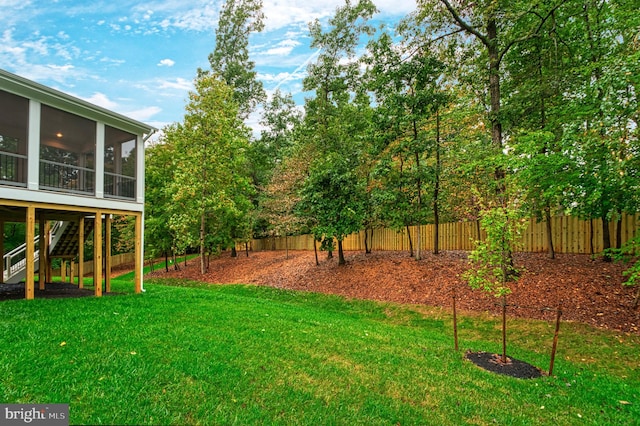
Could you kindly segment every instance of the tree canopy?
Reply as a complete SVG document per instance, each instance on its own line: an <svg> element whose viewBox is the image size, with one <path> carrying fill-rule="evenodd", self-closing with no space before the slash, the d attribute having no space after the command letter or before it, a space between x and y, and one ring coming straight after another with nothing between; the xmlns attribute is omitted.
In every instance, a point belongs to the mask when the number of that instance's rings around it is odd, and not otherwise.
<svg viewBox="0 0 640 426"><path fill-rule="evenodd" d="M148 228L153 230L150 239L161 250L199 246L202 251L227 248L252 236L312 233L331 249L335 239L343 262L341 242L347 234L383 225L401 231L412 225L476 219L486 229L506 218L487 251L500 250L498 267L492 259L490 268L510 271L509 244L498 244L499 238L515 238L518 218L533 217L549 222L553 214L574 214L588 220L601 218L605 246L620 246L620 235L609 235L609 223L640 209L640 157L638 92L640 88L640 20L632 0L478 1L419 0L416 9L395 28L373 26L376 7L371 0L345 1L328 20L309 22L310 47L319 50L303 82L306 98L304 105L296 105L291 94L277 91L267 99L250 57L249 34L263 30L262 2L253 0L227 0L222 11L209 71L201 71L190 95L184 122L167 127L162 143L147 150ZM243 121L260 104L264 104L261 135L253 140ZM418 233L414 250L418 258L422 244Z"/></svg>

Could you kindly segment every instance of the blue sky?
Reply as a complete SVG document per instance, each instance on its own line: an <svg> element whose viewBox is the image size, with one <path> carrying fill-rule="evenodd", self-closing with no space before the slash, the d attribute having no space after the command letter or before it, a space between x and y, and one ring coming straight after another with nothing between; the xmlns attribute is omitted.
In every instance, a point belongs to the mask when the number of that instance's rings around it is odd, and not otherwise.
<svg viewBox="0 0 640 426"><path fill-rule="evenodd" d="M223 0L0 0L0 68L83 99L159 128L183 119L185 101L198 67L208 68L208 55L214 48L216 27ZM251 57L256 63L256 69L268 93L279 87L283 91L292 93L298 102L302 102L301 84L308 62L314 58L314 52L310 50L307 23L317 18L326 20L344 0L263 0L266 30L251 39ZM392 23L415 9L416 0L374 0L380 12L376 19Z"/></svg>

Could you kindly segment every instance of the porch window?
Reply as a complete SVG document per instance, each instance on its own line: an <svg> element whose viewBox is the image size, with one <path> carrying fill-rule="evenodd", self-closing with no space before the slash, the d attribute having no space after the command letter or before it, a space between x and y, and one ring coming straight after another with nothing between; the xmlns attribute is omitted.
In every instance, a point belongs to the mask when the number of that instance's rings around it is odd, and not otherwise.
<svg viewBox="0 0 640 426"><path fill-rule="evenodd" d="M26 187L27 181L27 144L29 109L29 101L25 98L0 90L0 184L20 186Z"/></svg>
<svg viewBox="0 0 640 426"><path fill-rule="evenodd" d="M136 195L136 149L137 139L136 135L111 127L107 125L105 129L104 180L104 193L106 197L118 198L135 199Z"/></svg>
<svg viewBox="0 0 640 426"><path fill-rule="evenodd" d="M40 170L40 188L54 191L87 194L95 194L95 161L96 139L96 122L43 104L41 110Z"/></svg>

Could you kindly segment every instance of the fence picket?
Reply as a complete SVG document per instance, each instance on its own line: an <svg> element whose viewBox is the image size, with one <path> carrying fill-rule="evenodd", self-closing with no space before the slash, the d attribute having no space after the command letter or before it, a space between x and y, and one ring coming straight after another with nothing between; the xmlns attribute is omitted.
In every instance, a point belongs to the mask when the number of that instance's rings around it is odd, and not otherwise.
<svg viewBox="0 0 640 426"><path fill-rule="evenodd" d="M552 218L552 235L555 252L563 253L590 254L590 239L593 238L595 254L603 250L602 219L593 220L593 235L591 235L589 222L568 216L557 216ZM439 245L441 250L461 250L468 251L473 249L473 241L477 240L477 223L473 221L439 224ZM376 228L370 243L373 250L384 251L405 251L410 247L406 228L399 232L384 228ZM530 219L523 234L521 250L527 252L544 252L548 250L548 240L546 230L546 222ZM426 251L433 250L434 224L408 227L415 250L417 241L417 232L421 233L421 250ZM632 215L623 214L621 225L622 244L640 234L640 214ZM286 250L285 237L268 237L270 238L252 240L250 244L254 251L271 250ZM289 250L313 250L313 237L309 235L289 236ZM364 230L346 237L343 242L344 250L364 251ZM609 225L612 245L615 245L615 237L618 224L612 221ZM480 235L484 239L484 231Z"/></svg>

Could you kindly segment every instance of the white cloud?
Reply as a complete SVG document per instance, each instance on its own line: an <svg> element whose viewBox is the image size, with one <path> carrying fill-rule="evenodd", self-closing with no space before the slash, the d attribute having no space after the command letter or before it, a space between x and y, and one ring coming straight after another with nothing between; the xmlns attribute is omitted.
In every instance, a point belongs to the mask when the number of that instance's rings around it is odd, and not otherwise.
<svg viewBox="0 0 640 426"><path fill-rule="evenodd" d="M417 6L417 0L374 0L375 3L379 10L381 14L395 16L402 16L414 11Z"/></svg>
<svg viewBox="0 0 640 426"><path fill-rule="evenodd" d="M95 92L92 96L88 98L83 98L87 101L91 103L110 110L114 110L118 107L118 103L109 99L107 95L99 92Z"/></svg>
<svg viewBox="0 0 640 426"><path fill-rule="evenodd" d="M276 47L268 50L263 54L277 56L287 56L292 52L293 48L294 47Z"/></svg>
<svg viewBox="0 0 640 426"><path fill-rule="evenodd" d="M19 0L0 0L0 7L3 8L22 8L26 7L31 4L31 1Z"/></svg>
<svg viewBox="0 0 640 426"><path fill-rule="evenodd" d="M317 50L306 57L304 61L300 62L297 68L293 72L282 75L283 78L279 79L275 85L271 90L276 90L284 84L290 81L297 80L301 80L306 74L306 69L307 65L317 57L320 52L321 51Z"/></svg>
<svg viewBox="0 0 640 426"><path fill-rule="evenodd" d="M47 39L44 37L39 37L35 40L23 40L19 41L14 39L13 31L9 29L4 31L0 37L0 67L29 79L37 81L51 81L57 83L64 83L68 80L80 77L83 73L68 60L70 54L65 54L64 46L56 44L52 46L47 45ZM64 59L66 63L60 64L46 63L50 50L54 50L58 55ZM40 63L35 62L32 58L38 58Z"/></svg>
<svg viewBox="0 0 640 426"><path fill-rule="evenodd" d="M105 63L116 65L121 65L127 62L125 60L109 58L110 57L102 57L100 60L100 62Z"/></svg>
<svg viewBox="0 0 640 426"><path fill-rule="evenodd" d="M154 26L165 30L172 28L201 32L211 32L216 28L222 1L200 0L183 1L177 0L166 0L162 1L146 2L133 7L134 19L142 21L141 24L145 26L145 31L151 33L155 32Z"/></svg>
<svg viewBox="0 0 640 426"><path fill-rule="evenodd" d="M120 112L121 114L139 121L145 121L154 116L162 111L162 108L155 106L150 106L131 111L127 111L124 106L120 103L110 99L105 93L97 92L89 97L82 97L75 95L73 95L93 104L112 111ZM132 101L126 98L125 102L130 102Z"/></svg>
<svg viewBox="0 0 640 426"><path fill-rule="evenodd" d="M281 72L277 74L262 73L258 74L258 78L262 81L266 83L279 83L283 81L301 79L306 75L306 72L299 72L295 73L289 72Z"/></svg>
<svg viewBox="0 0 640 426"><path fill-rule="evenodd" d="M170 59L162 59L157 65L157 66L162 67L171 67L175 65L175 61L174 61Z"/></svg>
<svg viewBox="0 0 640 426"><path fill-rule="evenodd" d="M277 43L275 47L268 48L268 49L262 52L257 52L258 54L263 55L283 57L284 56L289 56L296 46L302 45L299 41L291 39L287 39Z"/></svg>
<svg viewBox="0 0 640 426"><path fill-rule="evenodd" d="M69 0L61 10L59 1L39 2L32 0L0 0L0 10L11 10L0 19L3 24L0 34L0 67L45 84L92 95L91 100L109 109L134 111L124 114L146 122L151 117L157 122L170 122L180 116L184 99L193 86L191 78L197 65L208 66L206 59L213 46L214 34L224 0L148 0L112 2ZM266 29L262 34L251 35L250 54L268 93L279 88L296 95L296 101L300 102L303 78L308 64L315 60L317 52L309 51L308 23L317 18L325 22L345 0L310 1L306 0L263 0ZM380 10L379 18L402 16L415 9L416 0L373 0ZM117 96L125 87L137 94L127 101ZM44 27L37 22L52 23ZM164 76L169 69L173 77Z"/></svg>
<svg viewBox="0 0 640 426"><path fill-rule="evenodd" d="M150 106L138 110L127 112L122 114L139 121L145 122L154 116L162 111L162 108L155 106Z"/></svg>
<svg viewBox="0 0 640 426"><path fill-rule="evenodd" d="M144 31L152 33L158 27L164 30L172 28L191 31L212 33L216 29L223 0L193 0L187 1L171 0L147 1L133 7L131 20L146 27ZM321 2L305 0L265 0L263 4L263 11L265 15L265 29L267 33L280 29L298 26L305 30L308 23L316 19L323 19L334 15L336 8L344 4L344 0L325 0ZM396 16L405 15L416 8L416 0L374 0L382 15L389 15Z"/></svg>
<svg viewBox="0 0 640 426"><path fill-rule="evenodd" d="M174 81L166 80L159 81L156 88L163 89L171 89L176 90L187 91L192 90L193 86L192 81L178 77Z"/></svg>
<svg viewBox="0 0 640 426"><path fill-rule="evenodd" d="M313 20L326 18L334 15L336 9L344 4L344 0L327 0L320 2L305 0L266 0L263 5L263 10L267 18L265 24L267 31L272 31L278 29L287 27L294 24L301 24L305 25ZM374 0L375 4L378 8L381 15L398 16L404 15L416 9L416 0Z"/></svg>
<svg viewBox="0 0 640 426"><path fill-rule="evenodd" d="M283 46L292 47L296 47L301 45L301 42L293 38L287 38L279 43L279 45Z"/></svg>

